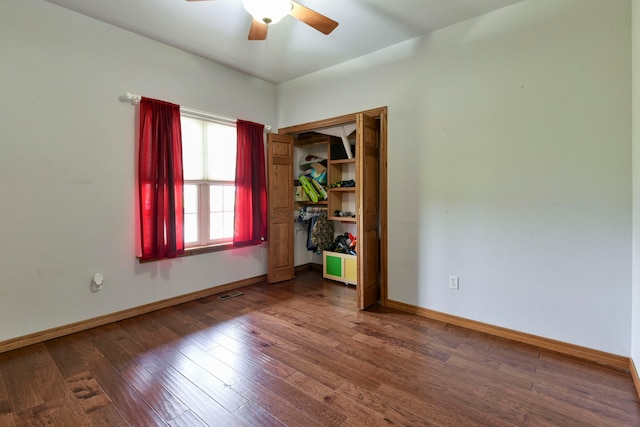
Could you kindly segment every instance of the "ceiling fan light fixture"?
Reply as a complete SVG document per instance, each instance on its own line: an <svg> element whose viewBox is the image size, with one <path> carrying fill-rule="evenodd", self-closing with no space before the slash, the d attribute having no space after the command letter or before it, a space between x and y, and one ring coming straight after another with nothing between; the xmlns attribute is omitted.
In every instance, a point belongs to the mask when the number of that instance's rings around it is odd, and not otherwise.
<svg viewBox="0 0 640 427"><path fill-rule="evenodd" d="M292 3L288 0L243 0L243 5L246 11L252 15L254 19L267 25L275 24L288 14L292 9Z"/></svg>

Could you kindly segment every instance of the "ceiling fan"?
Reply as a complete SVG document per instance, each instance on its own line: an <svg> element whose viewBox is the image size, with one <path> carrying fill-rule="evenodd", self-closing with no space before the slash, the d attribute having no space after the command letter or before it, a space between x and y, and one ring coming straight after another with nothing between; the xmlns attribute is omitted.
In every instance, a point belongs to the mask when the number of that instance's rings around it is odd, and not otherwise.
<svg viewBox="0 0 640 427"><path fill-rule="evenodd" d="M288 14L319 31L326 35L330 33L338 26L338 22L331 19L294 1L286 0L243 0L243 5L246 11L252 15L253 19L249 32L248 40L265 40L267 36L268 27L276 23ZM201 0L185 0L188 1L203 1Z"/></svg>

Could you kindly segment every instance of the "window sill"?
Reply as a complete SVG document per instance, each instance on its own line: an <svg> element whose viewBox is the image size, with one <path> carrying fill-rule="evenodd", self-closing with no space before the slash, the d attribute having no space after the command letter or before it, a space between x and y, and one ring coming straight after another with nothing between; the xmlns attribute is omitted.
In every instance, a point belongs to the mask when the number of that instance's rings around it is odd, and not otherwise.
<svg viewBox="0 0 640 427"><path fill-rule="evenodd" d="M233 249L236 247L230 242L215 245L207 246L196 247L186 248L184 253L176 257L179 258L197 255L208 253L218 252ZM157 259L142 260L138 258L140 264L158 261L161 261Z"/></svg>
<svg viewBox="0 0 640 427"><path fill-rule="evenodd" d="M224 243L209 246L193 247L185 249L185 253L181 255L181 257L188 256L197 255L206 253L217 252L231 249L235 248L232 242Z"/></svg>

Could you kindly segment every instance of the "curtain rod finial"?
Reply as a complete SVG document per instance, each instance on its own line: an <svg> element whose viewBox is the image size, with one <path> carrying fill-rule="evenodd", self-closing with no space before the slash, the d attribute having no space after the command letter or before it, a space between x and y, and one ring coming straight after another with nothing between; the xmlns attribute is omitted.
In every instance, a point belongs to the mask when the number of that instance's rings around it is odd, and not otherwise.
<svg viewBox="0 0 640 427"><path fill-rule="evenodd" d="M129 92L125 92L125 94L119 97L120 101L125 102L130 102L135 105L139 103L141 100L142 96Z"/></svg>

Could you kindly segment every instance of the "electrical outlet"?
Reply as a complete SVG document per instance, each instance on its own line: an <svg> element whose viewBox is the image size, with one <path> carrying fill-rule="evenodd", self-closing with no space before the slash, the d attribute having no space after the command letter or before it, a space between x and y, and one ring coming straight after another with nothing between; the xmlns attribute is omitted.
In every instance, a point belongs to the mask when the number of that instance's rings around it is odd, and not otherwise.
<svg viewBox="0 0 640 427"><path fill-rule="evenodd" d="M91 291L93 292L97 292L102 290L103 289L103 285L104 277L101 273L96 273L93 278L91 282Z"/></svg>
<svg viewBox="0 0 640 427"><path fill-rule="evenodd" d="M458 290L459 288L459 277L457 276L449 276L449 288L452 289Z"/></svg>

